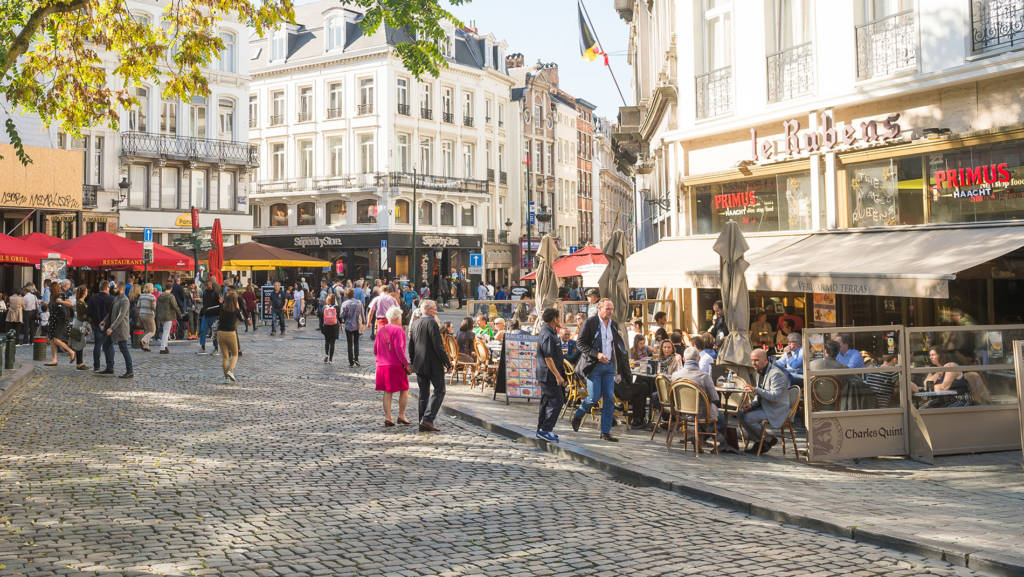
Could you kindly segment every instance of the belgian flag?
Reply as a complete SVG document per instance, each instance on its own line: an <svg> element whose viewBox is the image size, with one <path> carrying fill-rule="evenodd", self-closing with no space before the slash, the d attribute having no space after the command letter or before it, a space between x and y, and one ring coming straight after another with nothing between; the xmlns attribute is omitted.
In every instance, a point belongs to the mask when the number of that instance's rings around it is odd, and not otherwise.
<svg viewBox="0 0 1024 577"><path fill-rule="evenodd" d="M587 60L592 62L601 54L604 58L604 65L608 67L609 63L608 55L602 51L592 31L587 23L583 13L582 6L578 3L578 13L580 32L580 48L582 57Z"/></svg>

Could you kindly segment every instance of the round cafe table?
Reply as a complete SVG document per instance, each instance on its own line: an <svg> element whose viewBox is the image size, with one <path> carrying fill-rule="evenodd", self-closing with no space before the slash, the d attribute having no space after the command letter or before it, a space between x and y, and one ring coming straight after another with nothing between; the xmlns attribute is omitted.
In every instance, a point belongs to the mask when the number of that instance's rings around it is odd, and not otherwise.
<svg viewBox="0 0 1024 577"><path fill-rule="evenodd" d="M716 383L715 390L722 396L721 409L724 415L724 429L723 434L727 434L729 427L729 416L731 412L728 408L728 401L730 396L734 394L739 394L744 395L749 393L744 386L747 384L745 380L738 376L734 376L733 386L722 378Z"/></svg>

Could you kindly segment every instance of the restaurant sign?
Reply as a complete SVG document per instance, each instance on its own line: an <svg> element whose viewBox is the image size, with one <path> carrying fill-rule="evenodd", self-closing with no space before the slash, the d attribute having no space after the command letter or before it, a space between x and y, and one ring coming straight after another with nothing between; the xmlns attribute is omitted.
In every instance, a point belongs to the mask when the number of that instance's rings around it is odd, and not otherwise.
<svg viewBox="0 0 1024 577"><path fill-rule="evenodd" d="M840 459L907 454L907 440L902 412L887 414L864 414L854 411L844 411L834 416L825 416L821 413L812 413L808 447L810 460L827 459Z"/></svg>
<svg viewBox="0 0 1024 577"><path fill-rule="evenodd" d="M802 130L798 119L787 120L782 123L783 135L781 140L759 139L756 128L750 128L752 159L756 162L771 162L785 160L809 154L845 149L865 147L896 140L905 132L899 121L902 114L894 113L881 120L870 120L858 123L842 123L834 124L831 111L821 112L821 126L815 130Z"/></svg>
<svg viewBox="0 0 1024 577"><path fill-rule="evenodd" d="M20 162L12 145L0 143L0 207L58 210L82 210L82 183L81 172L83 151L41 148L26 146L25 151L33 161L26 166Z"/></svg>

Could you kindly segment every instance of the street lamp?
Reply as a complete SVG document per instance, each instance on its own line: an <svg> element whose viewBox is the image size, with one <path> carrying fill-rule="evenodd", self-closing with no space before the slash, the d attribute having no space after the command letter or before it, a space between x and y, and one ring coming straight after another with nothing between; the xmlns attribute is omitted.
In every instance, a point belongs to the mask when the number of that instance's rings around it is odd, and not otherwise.
<svg viewBox="0 0 1024 577"><path fill-rule="evenodd" d="M130 186L127 176L123 176L119 184L118 183L119 192L117 198L112 199L112 208L119 208L119 205L127 199L128 193Z"/></svg>

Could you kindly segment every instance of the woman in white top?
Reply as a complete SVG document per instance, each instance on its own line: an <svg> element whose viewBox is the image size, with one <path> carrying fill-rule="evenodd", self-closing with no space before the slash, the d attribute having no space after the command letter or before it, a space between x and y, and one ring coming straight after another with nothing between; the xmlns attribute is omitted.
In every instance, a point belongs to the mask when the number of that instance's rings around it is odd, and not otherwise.
<svg viewBox="0 0 1024 577"><path fill-rule="evenodd" d="M300 319L302 318L304 309L304 293L302 287L297 285L293 293L294 308L293 313L293 317L297 324L297 329L302 327Z"/></svg>

